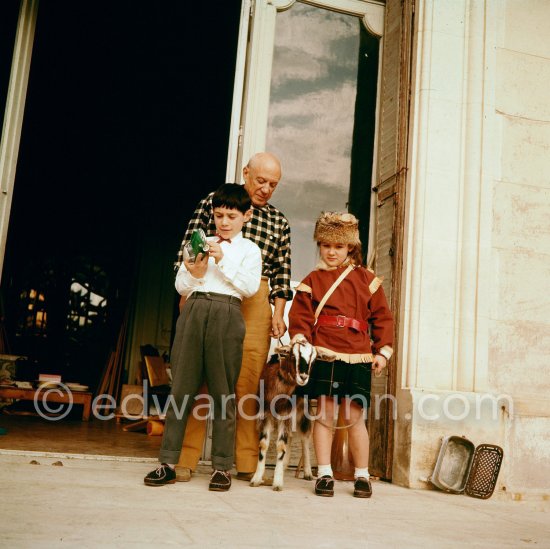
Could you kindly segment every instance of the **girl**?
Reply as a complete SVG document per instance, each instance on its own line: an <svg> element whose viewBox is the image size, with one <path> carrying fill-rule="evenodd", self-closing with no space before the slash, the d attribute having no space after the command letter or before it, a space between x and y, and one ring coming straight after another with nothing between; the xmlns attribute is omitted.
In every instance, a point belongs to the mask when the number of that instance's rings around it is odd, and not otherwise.
<svg viewBox="0 0 550 549"><path fill-rule="evenodd" d="M393 354L393 319L379 278L362 266L361 243L359 239L358 221L352 214L328 212L321 215L316 223L314 237L319 246L320 258L317 268L306 277L297 288L295 297L289 313L289 331L293 342L304 338L317 347L318 355L309 383L303 389L308 398L317 398L319 414L314 427L313 436L318 465L318 476L315 486L315 495L334 496L334 480L331 466L332 424L339 404L345 406L345 422L349 430L349 445L355 466L354 497L370 497L372 493L368 470L369 442L365 419L370 400L371 368L378 376ZM338 285L332 288L340 277Z"/></svg>

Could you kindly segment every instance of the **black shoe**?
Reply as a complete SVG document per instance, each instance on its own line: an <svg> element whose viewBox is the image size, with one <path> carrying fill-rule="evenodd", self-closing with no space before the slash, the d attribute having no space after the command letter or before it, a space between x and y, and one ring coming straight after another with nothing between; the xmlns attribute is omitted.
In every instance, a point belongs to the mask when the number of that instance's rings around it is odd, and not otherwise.
<svg viewBox="0 0 550 549"><path fill-rule="evenodd" d="M175 470L168 466L168 465L164 463L159 466L155 470L148 473L144 479L144 483L149 486L162 486L168 484L174 484L176 481L176 475Z"/></svg>
<svg viewBox="0 0 550 549"><path fill-rule="evenodd" d="M221 491L223 492L228 491L231 485L231 474L227 471L218 470L214 470L211 477L209 485L209 490L214 491Z"/></svg>
<svg viewBox="0 0 550 549"><path fill-rule="evenodd" d="M325 476L320 477L316 480L315 487L315 494L319 496L330 497L334 496L334 477L327 475L323 475Z"/></svg>
<svg viewBox="0 0 550 549"><path fill-rule="evenodd" d="M364 477L358 477L354 483L354 491L353 495L356 497L365 498L370 498L372 494L372 488L370 480Z"/></svg>

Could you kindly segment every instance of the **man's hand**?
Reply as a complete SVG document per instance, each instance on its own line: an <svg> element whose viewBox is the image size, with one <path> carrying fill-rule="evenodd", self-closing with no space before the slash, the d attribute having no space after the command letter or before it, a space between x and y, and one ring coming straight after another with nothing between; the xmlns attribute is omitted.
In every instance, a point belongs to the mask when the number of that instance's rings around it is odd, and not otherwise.
<svg viewBox="0 0 550 549"><path fill-rule="evenodd" d="M274 314L272 318L272 326L271 337L276 338L280 338L286 333L287 329L286 325L282 316L277 316Z"/></svg>
<svg viewBox="0 0 550 549"><path fill-rule="evenodd" d="M372 365L372 369L374 373L377 377L381 375L382 370L387 366L387 360L384 356L377 354L374 358Z"/></svg>
<svg viewBox="0 0 550 549"><path fill-rule="evenodd" d="M287 331L287 327L284 321L284 315L286 300L282 298L276 297L274 300L274 310L272 318L272 322L271 335L272 338L282 338Z"/></svg>
<svg viewBox="0 0 550 549"><path fill-rule="evenodd" d="M189 261L190 260L185 260L184 263L187 269L193 278L199 279L204 278L207 270L209 257L208 254L199 253L196 258L194 263Z"/></svg>

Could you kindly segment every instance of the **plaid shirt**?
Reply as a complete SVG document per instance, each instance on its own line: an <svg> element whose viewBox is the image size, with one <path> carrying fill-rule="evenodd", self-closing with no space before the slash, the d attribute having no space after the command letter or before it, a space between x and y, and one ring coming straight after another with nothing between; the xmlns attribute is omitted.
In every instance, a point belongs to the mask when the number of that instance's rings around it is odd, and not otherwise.
<svg viewBox="0 0 550 549"><path fill-rule="evenodd" d="M262 253L262 274L270 280L270 301L277 297L291 301L293 293L290 288L291 272L290 243L290 228L287 220L281 212L268 203L266 206L259 208L252 205L252 216L249 222L244 225L242 232L243 236L258 245ZM199 203L189 223L174 266L176 272L183 261L183 247L190 239L193 232L201 227L209 237L215 235L216 231L212 208L212 197L214 193L211 193Z"/></svg>

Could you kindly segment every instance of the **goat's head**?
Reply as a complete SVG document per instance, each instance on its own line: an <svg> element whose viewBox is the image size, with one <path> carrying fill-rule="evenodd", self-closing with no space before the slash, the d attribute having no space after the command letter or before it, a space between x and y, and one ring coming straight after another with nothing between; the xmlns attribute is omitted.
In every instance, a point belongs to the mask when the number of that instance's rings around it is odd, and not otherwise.
<svg viewBox="0 0 550 549"><path fill-rule="evenodd" d="M317 352L314 346L310 344L304 336L298 333L292 340L291 345L291 350L295 363L295 378L297 385L304 386L308 383L311 370L311 368L317 357Z"/></svg>

